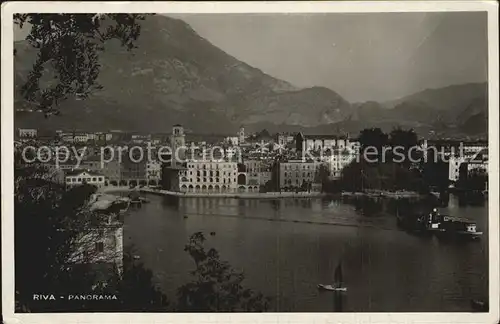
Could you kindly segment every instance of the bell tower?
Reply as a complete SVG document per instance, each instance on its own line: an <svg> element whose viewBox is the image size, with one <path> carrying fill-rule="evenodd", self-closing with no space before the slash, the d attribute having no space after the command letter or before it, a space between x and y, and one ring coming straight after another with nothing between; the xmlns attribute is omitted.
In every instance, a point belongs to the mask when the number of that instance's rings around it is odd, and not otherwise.
<svg viewBox="0 0 500 324"><path fill-rule="evenodd" d="M240 144L244 142L245 140L245 133L244 128L245 127L241 126L239 132L238 131L239 142Z"/></svg>
<svg viewBox="0 0 500 324"><path fill-rule="evenodd" d="M178 161L178 159L182 160L184 159L185 139L184 129L181 124L177 124L172 127L171 145L172 153L171 166L174 167L180 164L181 161Z"/></svg>

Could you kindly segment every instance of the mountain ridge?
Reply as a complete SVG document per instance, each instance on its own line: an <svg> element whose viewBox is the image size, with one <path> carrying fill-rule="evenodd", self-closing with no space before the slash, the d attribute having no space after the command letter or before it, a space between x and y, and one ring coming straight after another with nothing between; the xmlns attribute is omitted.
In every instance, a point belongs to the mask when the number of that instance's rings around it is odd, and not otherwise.
<svg viewBox="0 0 500 324"><path fill-rule="evenodd" d="M457 101L451 89L444 88L446 109L441 108L439 93L425 90L393 101L395 106L387 110L387 103L351 104L334 90L322 86L299 88L286 81L271 76L241 61L220 49L199 35L186 23L179 19L157 15L148 17L142 24L141 35L137 41L138 48L130 52L120 46L118 42L108 42L100 56L101 70L98 80L105 88L82 101L71 98L60 104L61 115L42 120L37 113L16 113L16 124L20 126L33 126L51 128L79 128L83 125L90 130L112 129L163 131L168 130L172 124L180 123L199 133L212 133L225 127L225 132L235 132L242 124L248 129L260 130L265 125L276 129L287 128L328 129L329 124L338 133L359 125L400 125L426 128L435 121L435 111L439 111L445 123L464 124L473 116L478 120L477 114L486 111L482 86L459 85L473 90L462 91ZM30 105L20 98L19 87L31 68L35 52L26 41L19 41L14 44L17 51L15 59L16 110ZM464 101L455 108L449 108L458 101ZM459 120L452 120L450 116L461 116ZM453 115L445 112L454 109ZM423 108L427 114L422 115Z"/></svg>

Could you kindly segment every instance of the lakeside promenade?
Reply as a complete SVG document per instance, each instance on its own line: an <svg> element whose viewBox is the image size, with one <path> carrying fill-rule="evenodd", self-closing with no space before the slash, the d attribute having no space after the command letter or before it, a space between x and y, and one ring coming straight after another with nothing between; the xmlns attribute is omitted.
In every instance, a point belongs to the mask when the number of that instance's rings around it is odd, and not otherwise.
<svg viewBox="0 0 500 324"><path fill-rule="evenodd" d="M144 187L137 189L141 192L150 193L160 195L172 196L190 198L190 197L211 198L227 198L250 199L270 199L293 198L314 198L326 196L326 193L316 192L281 192L253 193L204 193L182 192L178 192L159 189L153 189Z"/></svg>
<svg viewBox="0 0 500 324"><path fill-rule="evenodd" d="M259 193L255 192L251 193L246 192L242 193L237 192L233 193L205 193L183 192L171 191L146 187L111 186L99 188L98 192L102 193L123 192L135 191L159 195L168 196L183 197L187 198L191 197L210 198L230 198L253 199L270 199L293 198L314 198L327 196L327 193L315 192L273 192ZM420 198L423 196L417 192L401 191L392 192L386 191L378 191L374 190L369 192L342 192L341 197L354 197L389 198Z"/></svg>

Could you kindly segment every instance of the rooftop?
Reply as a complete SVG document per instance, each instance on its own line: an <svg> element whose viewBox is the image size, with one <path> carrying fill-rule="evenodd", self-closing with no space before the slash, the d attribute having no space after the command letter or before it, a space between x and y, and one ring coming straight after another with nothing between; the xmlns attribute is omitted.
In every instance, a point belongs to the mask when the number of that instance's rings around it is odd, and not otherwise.
<svg viewBox="0 0 500 324"><path fill-rule="evenodd" d="M69 170L65 172L65 176L74 176L79 175L83 173L86 173L90 175L91 176L101 176L103 175L96 172L92 172L88 170L84 169L76 169L74 170Z"/></svg>

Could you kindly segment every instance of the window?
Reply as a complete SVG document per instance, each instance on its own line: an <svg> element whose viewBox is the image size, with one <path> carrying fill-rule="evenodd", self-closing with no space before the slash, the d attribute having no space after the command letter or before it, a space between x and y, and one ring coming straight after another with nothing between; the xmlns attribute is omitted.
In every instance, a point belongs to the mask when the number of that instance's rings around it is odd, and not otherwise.
<svg viewBox="0 0 500 324"><path fill-rule="evenodd" d="M99 177L99 181L103 181L103 177Z"/></svg>
<svg viewBox="0 0 500 324"><path fill-rule="evenodd" d="M95 182L96 181L96 177L93 177L92 180L93 181Z"/></svg>
<svg viewBox="0 0 500 324"><path fill-rule="evenodd" d="M79 178L78 177L77 182L81 182L82 180L83 179Z"/></svg>
<svg viewBox="0 0 500 324"><path fill-rule="evenodd" d="M95 244L95 248L96 252L100 252L98 253L104 252L104 243L102 242L96 242Z"/></svg>

